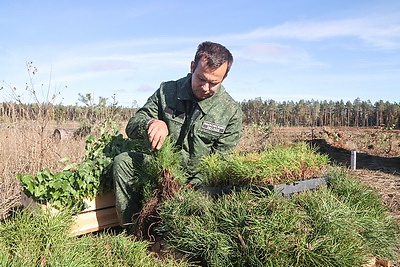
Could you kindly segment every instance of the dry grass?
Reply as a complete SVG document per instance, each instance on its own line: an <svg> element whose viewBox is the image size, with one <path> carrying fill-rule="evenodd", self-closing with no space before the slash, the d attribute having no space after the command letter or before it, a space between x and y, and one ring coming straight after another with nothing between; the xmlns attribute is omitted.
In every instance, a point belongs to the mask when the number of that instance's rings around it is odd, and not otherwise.
<svg viewBox="0 0 400 267"><path fill-rule="evenodd" d="M0 144L2 148L0 152L0 161L3 168L2 172L4 176L8 175L12 175L16 173L29 173L33 174L45 167L55 171L59 170L65 165L59 161L61 158L68 157L74 162L82 159L85 151L83 139L76 139L54 140L52 134L56 128L77 128L79 125L67 124L61 126L51 122L46 128L42 138L40 131L40 127L31 122L20 122L17 124L2 124L0 127Z"/></svg>
<svg viewBox="0 0 400 267"><path fill-rule="evenodd" d="M67 123L60 126L53 122L49 123L42 135L40 130L40 126L31 121L11 123L0 123L0 186L0 218L11 208L20 204L21 188L19 182L16 177L16 173L28 173L33 174L45 167L55 171L60 170L66 165L59 160L66 157L70 158L70 162L80 162L85 154L84 139L70 139L57 141L52 138L52 134L56 128L76 128L80 125L76 123Z"/></svg>

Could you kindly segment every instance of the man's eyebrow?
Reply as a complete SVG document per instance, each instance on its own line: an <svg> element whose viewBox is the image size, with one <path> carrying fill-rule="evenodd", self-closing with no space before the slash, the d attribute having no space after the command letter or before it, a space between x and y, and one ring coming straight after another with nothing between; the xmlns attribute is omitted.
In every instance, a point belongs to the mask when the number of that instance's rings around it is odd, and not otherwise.
<svg viewBox="0 0 400 267"><path fill-rule="evenodd" d="M209 83L219 83L222 81L214 80L209 80L205 77L202 75L198 74L198 78Z"/></svg>

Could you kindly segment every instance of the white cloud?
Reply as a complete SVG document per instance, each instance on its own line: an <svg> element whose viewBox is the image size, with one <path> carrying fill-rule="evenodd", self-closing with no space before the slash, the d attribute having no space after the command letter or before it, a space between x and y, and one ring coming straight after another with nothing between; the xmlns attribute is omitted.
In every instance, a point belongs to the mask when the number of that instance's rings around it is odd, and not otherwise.
<svg viewBox="0 0 400 267"><path fill-rule="evenodd" d="M328 21L318 21L314 20L302 21L294 21L288 22L272 27L262 27L249 32L228 37L228 39L237 40L259 40L281 38L285 38L296 39L306 41L318 41L329 38L344 37L352 37L357 38L363 41L367 44L382 49L396 49L400 48L400 13L399 16L377 17L332 20Z"/></svg>
<svg viewBox="0 0 400 267"><path fill-rule="evenodd" d="M279 64L290 65L294 67L299 66L326 66L326 64L319 62L313 58L310 54L303 49L298 48L294 48L287 45L276 44L270 43L253 43L235 52L235 57L240 61L244 61L266 63L275 63Z"/></svg>

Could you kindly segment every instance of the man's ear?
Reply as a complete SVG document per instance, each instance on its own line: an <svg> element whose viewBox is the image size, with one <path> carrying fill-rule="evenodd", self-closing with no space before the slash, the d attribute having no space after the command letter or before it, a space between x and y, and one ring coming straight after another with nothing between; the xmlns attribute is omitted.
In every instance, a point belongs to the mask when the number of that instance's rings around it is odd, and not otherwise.
<svg viewBox="0 0 400 267"><path fill-rule="evenodd" d="M195 67L195 62L193 61L191 61L191 65L190 68L192 75L194 73Z"/></svg>

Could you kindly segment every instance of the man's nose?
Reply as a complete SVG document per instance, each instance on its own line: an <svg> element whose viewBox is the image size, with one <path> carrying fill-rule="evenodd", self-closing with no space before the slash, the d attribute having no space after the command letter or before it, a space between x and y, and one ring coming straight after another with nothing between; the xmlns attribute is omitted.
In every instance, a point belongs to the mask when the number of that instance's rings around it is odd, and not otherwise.
<svg viewBox="0 0 400 267"><path fill-rule="evenodd" d="M207 82L203 82L202 86L201 86L203 90L207 90L208 91L210 87L209 83Z"/></svg>

